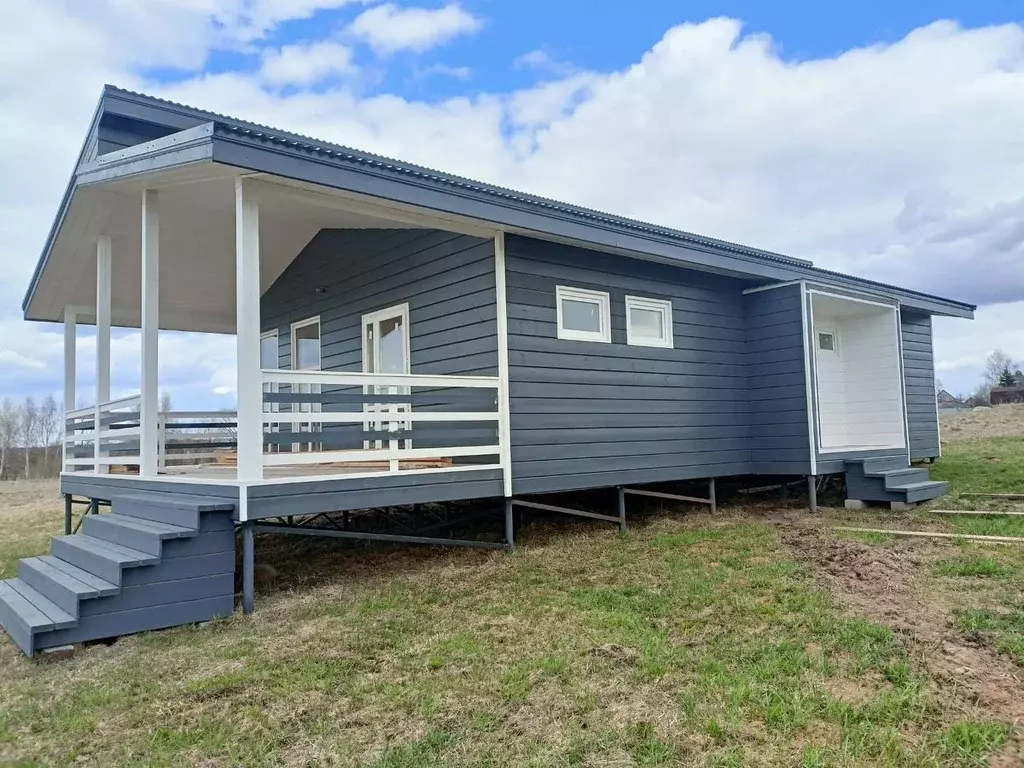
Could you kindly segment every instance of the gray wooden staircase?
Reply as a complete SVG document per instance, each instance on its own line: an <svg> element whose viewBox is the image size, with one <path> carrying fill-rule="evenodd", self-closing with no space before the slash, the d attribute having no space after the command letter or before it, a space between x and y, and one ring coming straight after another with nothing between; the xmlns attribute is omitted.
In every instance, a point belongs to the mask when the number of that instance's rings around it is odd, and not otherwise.
<svg viewBox="0 0 1024 768"><path fill-rule="evenodd" d="M183 495L132 493L112 497L110 514L86 516L80 533L53 538L51 554L21 560L17 578L0 582L0 625L22 650L30 656L43 649L201 621L232 614L234 603L235 538L232 503Z"/></svg>
<svg viewBox="0 0 1024 768"><path fill-rule="evenodd" d="M910 466L906 454L897 456L847 460L845 466L847 498L851 500L887 502L894 502L907 504L921 502L936 498L946 493L949 483L931 480L928 469Z"/></svg>

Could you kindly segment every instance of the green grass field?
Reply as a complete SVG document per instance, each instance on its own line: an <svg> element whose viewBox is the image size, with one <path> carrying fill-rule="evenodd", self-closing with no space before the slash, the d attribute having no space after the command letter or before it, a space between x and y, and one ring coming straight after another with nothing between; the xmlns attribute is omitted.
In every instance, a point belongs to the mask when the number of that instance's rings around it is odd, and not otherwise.
<svg viewBox="0 0 1024 768"><path fill-rule="evenodd" d="M842 607L811 567L785 545L776 519L758 511L727 507L716 517L682 510L635 520L626 536L609 526L561 522L527 527L515 554L357 546L274 537L257 539L257 556L281 570L281 588L259 596L255 615L127 638L109 646L91 646L62 661L27 660L7 641L0 644L0 764L13 765L448 766L814 766L837 765L974 766L1011 737L1010 724L963 705L942 686L901 634ZM958 630L986 639L1005 657L1024 663L1021 550L953 544L920 566L920 589L951 604ZM59 526L61 507L52 485L13 485L0 489L5 540L0 545L0 575L12 575L19 557L39 553ZM1024 487L1023 440L1003 439L949 447L934 473L964 488L1003 490ZM894 546L891 536L856 540L881 550ZM948 528L997 526L996 522L942 522ZM934 522L926 512L912 518L920 526ZM843 513L824 513L823 529Z"/></svg>

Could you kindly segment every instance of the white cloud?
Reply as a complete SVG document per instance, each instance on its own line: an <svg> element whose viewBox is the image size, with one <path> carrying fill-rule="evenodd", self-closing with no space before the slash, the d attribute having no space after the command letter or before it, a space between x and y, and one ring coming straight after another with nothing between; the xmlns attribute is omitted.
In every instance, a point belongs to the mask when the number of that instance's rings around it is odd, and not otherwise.
<svg viewBox="0 0 1024 768"><path fill-rule="evenodd" d="M380 54L387 55L403 50L422 52L443 44L459 36L475 33L483 26L483 22L456 4L449 4L437 9L403 8L393 3L386 3L366 10L353 21L348 30L351 35L364 41Z"/></svg>
<svg viewBox="0 0 1024 768"><path fill-rule="evenodd" d="M523 69L531 69L558 75L568 75L578 70L575 66L568 62L556 60L546 51L542 49L535 49L518 56L513 60L513 66Z"/></svg>
<svg viewBox="0 0 1024 768"><path fill-rule="evenodd" d="M574 72L515 93L477 93L430 103L387 94L362 97L344 82L311 90L301 87L305 70L289 76L296 88L281 92L250 71L198 76L169 87L144 83L139 68L154 66L198 67L228 33L208 21L214 12L234 21L229 35L235 43L260 25L239 16L240 3L224 0L146 5L152 23L135 39L107 9L76 18L54 1L32 4L0 32L0 174L8 183L0 187L0 346L45 367L3 366L3 393L59 390L60 336L56 329L25 325L16 320L20 299L103 81L110 81L267 124L597 208L814 259L818 264L957 298L999 304L982 308L977 322L935 320L937 357L947 389L970 389L989 351L998 346L1024 360L1019 318L1024 314L1024 200L1024 148L1018 136L1024 116L1024 28L1013 24L969 31L945 22L922 28L899 42L796 63L783 61L765 36L741 36L739 23L723 19L674 28L630 66L614 72ZM232 344L203 337L201 344L162 344L162 374L189 396L230 395ZM381 52L428 44L399 23L376 42ZM128 387L136 365L130 351L121 366ZM404 13L388 4L378 16Z"/></svg>
<svg viewBox="0 0 1024 768"><path fill-rule="evenodd" d="M350 49L342 44L330 41L296 45L288 45L276 50L264 51L259 75L266 84L273 86L282 86L286 85L305 86L316 84L335 76L353 74L356 70Z"/></svg>
<svg viewBox="0 0 1024 768"><path fill-rule="evenodd" d="M467 80L471 78L472 74L471 68L467 66L456 67L440 64L435 64L418 70L417 75L422 78L436 75L449 77L461 80Z"/></svg>

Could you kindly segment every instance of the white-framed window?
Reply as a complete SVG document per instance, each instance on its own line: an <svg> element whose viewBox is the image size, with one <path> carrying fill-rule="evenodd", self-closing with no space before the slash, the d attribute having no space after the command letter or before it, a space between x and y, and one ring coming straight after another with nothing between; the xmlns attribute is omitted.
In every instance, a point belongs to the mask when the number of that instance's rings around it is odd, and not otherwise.
<svg viewBox="0 0 1024 768"><path fill-rule="evenodd" d="M673 348L674 344L672 308L672 301L633 296L625 296L626 312L627 344L641 346Z"/></svg>
<svg viewBox="0 0 1024 768"><path fill-rule="evenodd" d="M818 351L834 353L838 351L838 344L836 332L829 330L818 330L816 333Z"/></svg>
<svg viewBox="0 0 1024 768"><path fill-rule="evenodd" d="M386 374L409 374L411 370L411 351L409 303L399 305L362 315L362 367L364 373ZM410 394L409 386L390 384L364 385L363 394L374 398L372 402L364 403L363 409L367 417L363 427L365 431L382 432L412 431L412 422L398 417L411 411L411 403L406 399ZM388 441L377 439L372 441L364 441L364 449L412 448L410 439ZM391 460L392 469L398 469L398 460ZM395 397L395 401L381 400L386 398Z"/></svg>
<svg viewBox="0 0 1024 768"><path fill-rule="evenodd" d="M610 325L610 298L608 293L564 286L556 286L557 319L557 335L558 339L611 343Z"/></svg>

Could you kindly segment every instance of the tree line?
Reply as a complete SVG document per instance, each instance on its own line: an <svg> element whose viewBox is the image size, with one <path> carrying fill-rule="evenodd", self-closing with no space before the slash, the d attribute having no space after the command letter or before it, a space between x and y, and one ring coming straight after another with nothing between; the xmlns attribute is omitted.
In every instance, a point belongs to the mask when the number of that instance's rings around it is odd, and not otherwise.
<svg viewBox="0 0 1024 768"><path fill-rule="evenodd" d="M62 453L60 445L63 433L64 408L51 394L38 402L30 395L20 403L15 403L9 397L0 401L0 480L12 480L20 478L53 477L59 473Z"/></svg>

